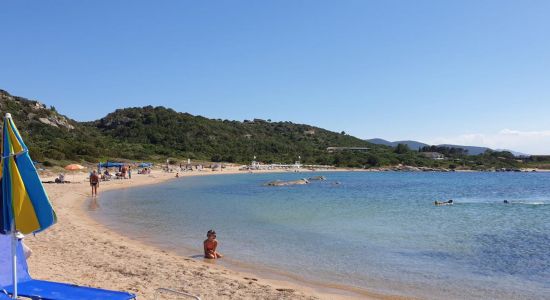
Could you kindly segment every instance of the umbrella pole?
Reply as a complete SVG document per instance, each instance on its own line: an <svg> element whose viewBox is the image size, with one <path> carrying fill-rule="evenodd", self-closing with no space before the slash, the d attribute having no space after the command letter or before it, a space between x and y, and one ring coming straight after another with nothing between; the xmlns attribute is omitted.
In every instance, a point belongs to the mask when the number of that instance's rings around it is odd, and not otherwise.
<svg viewBox="0 0 550 300"><path fill-rule="evenodd" d="M17 251L16 253L17 245L17 238L16 233L14 230L12 233L12 245L11 249L12 253L12 274L13 288L13 292L12 299L17 299L18 297L17 276ZM13 225L12 228L16 228Z"/></svg>

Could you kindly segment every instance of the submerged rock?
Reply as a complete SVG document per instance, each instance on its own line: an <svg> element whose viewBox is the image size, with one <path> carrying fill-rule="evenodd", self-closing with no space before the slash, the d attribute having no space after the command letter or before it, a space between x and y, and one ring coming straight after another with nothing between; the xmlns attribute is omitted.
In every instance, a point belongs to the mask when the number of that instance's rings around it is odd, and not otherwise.
<svg viewBox="0 0 550 300"><path fill-rule="evenodd" d="M308 180L304 178L304 179L295 180L289 181L285 181L277 180L266 183L265 185L270 186L282 186L301 185L308 184L309 182Z"/></svg>

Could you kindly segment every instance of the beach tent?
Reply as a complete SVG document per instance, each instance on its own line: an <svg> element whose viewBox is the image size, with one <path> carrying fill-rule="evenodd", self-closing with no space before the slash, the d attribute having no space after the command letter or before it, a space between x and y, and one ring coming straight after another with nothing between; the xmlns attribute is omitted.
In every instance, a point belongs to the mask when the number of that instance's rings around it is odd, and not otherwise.
<svg viewBox="0 0 550 300"><path fill-rule="evenodd" d="M125 165L124 163L116 162L109 162L101 163L102 162L98 163L98 172L101 172L101 169L104 168L120 168L124 166Z"/></svg>
<svg viewBox="0 0 550 300"><path fill-rule="evenodd" d="M43 187L37 172L29 155L27 147L24 143L12 119L10 114L5 114L2 138L2 156L0 166L0 194L1 198L0 205L0 234L10 234L13 241L11 249L13 296L17 299L17 267L16 236L17 231L26 234L39 232L53 225L56 221L56 215Z"/></svg>
<svg viewBox="0 0 550 300"><path fill-rule="evenodd" d="M121 167L125 165L124 163L116 162L109 162L101 163L101 161L98 165L98 168L106 168L117 167Z"/></svg>

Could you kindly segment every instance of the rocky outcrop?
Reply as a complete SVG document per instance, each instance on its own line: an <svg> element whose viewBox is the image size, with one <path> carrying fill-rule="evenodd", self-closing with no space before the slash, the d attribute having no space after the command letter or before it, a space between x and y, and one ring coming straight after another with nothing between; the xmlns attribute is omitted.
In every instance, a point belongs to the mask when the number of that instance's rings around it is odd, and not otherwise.
<svg viewBox="0 0 550 300"><path fill-rule="evenodd" d="M58 128L64 128L68 130L72 130L76 128L67 118L57 113L53 108L49 109L46 105L38 101L10 95L9 93L3 90L0 90L0 110L4 112L9 112L19 120L27 119L30 123L34 121Z"/></svg>
<svg viewBox="0 0 550 300"><path fill-rule="evenodd" d="M306 178L302 179L289 181L283 181L279 180L273 181L266 183L267 186L284 186L301 185L308 184L309 182Z"/></svg>
<svg viewBox="0 0 550 300"><path fill-rule="evenodd" d="M56 127L60 127L65 128L70 130L74 129L74 126L69 123L65 118L54 116L56 117L47 117L49 118L42 117L37 119L44 124L45 124Z"/></svg>

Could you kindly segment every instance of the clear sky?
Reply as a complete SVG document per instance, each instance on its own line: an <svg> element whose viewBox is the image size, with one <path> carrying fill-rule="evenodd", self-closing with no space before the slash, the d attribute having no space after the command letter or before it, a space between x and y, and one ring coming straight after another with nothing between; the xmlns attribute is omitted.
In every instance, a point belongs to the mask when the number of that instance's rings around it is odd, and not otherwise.
<svg viewBox="0 0 550 300"><path fill-rule="evenodd" d="M451 142L512 149L534 154L550 153L550 1L438 1L301 1L297 0L249 1L60 1L0 1L0 87L13 94L39 100L78 120L93 120L101 117L117 108L148 105L162 105L180 111L215 118L240 120L258 118L306 123L364 138L380 137L391 140L414 139L430 143Z"/></svg>

